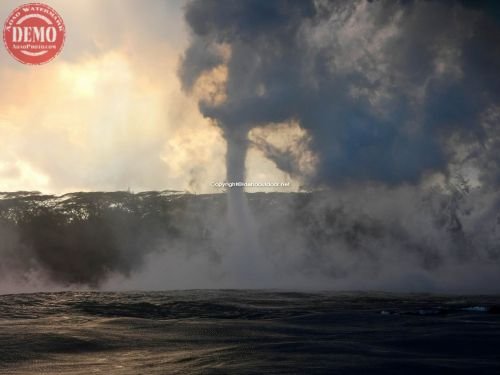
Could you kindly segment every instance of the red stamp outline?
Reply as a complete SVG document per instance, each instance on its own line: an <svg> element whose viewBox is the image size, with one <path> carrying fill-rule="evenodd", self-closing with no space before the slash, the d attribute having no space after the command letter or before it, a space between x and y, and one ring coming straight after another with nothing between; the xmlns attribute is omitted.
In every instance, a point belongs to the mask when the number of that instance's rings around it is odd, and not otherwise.
<svg viewBox="0 0 500 375"><path fill-rule="evenodd" d="M21 63L29 65L41 65L49 62L59 55L64 46L66 35L66 28L63 20L59 13L49 6L42 3L26 3L15 8L8 16L4 24L3 31L3 39L5 47L9 54L16 60ZM14 17L19 18L18 22L30 14L39 14L36 18L44 20L48 25L52 25L55 23L56 34L54 42L49 42L55 46L54 51L47 50L48 55L45 57L51 56L47 59L39 58L46 53L39 54L31 52L33 55L27 54L25 49L18 49L26 55L25 59L14 52L13 46L14 42L8 42L6 34L14 32L6 29L14 27L15 25L15 19L11 21ZM32 12L25 12L22 8L31 8L36 7L46 9L48 13ZM40 42L21 42L24 43L34 45L40 44ZM30 17L27 17L28 23ZM58 25L57 21L61 22Z"/></svg>

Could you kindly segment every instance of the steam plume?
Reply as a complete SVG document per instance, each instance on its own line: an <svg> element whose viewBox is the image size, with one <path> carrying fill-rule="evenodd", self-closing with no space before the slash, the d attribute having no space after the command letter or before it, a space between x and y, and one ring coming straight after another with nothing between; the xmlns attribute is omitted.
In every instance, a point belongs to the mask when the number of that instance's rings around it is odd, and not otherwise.
<svg viewBox="0 0 500 375"><path fill-rule="evenodd" d="M318 169L310 184L340 185L352 181L376 181L391 185L420 182L423 176L435 173L449 175L451 168L466 163L476 169L483 184L498 184L498 154L492 152L499 138L499 128L490 124L499 118L500 78L496 72L500 64L500 33L498 7L492 2L444 1L330 1L312 0L242 1L208 0L189 2L184 16L191 30L192 43L185 54L180 72L184 88L190 92L202 76L218 66L226 66L225 101L200 100L200 109L204 115L213 119L223 128L229 142L232 128L247 130L256 126L295 120L311 134L313 150L319 155ZM295 160L275 162L286 172L293 173ZM231 52L225 56L217 52L222 45Z"/></svg>

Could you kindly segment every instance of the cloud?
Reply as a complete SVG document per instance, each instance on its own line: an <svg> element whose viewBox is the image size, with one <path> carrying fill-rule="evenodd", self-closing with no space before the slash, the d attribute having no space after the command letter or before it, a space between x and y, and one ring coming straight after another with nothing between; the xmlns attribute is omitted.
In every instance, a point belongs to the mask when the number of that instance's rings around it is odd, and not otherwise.
<svg viewBox="0 0 500 375"><path fill-rule="evenodd" d="M65 20L67 31L65 47L61 54L49 64L35 67L25 66L12 59L4 49L0 49L0 137L4 143L0 156L0 190L41 190L54 193L62 193L78 190L161 190L166 188L202 192L214 191L211 183L223 180L225 144L221 132L199 113L196 100L183 92L177 74L180 56L187 43L187 34L182 15L184 2L152 0L145 4L127 0L121 1L76 0L71 2L52 0L47 3L56 9ZM224 78L224 69L219 69L197 81L197 96L221 101L225 92L219 91ZM4 18L18 3L6 0L0 12ZM227 60L229 50L219 45L212 52ZM254 153L251 157L258 173L262 172L257 164L263 163L261 154ZM266 166L267 180L273 180L277 168Z"/></svg>
<svg viewBox="0 0 500 375"><path fill-rule="evenodd" d="M189 1L184 15L191 30L191 43L185 54L180 74L185 90L192 90L199 77L221 65L227 69L225 88L226 100L217 102L200 99L199 108L204 115L217 121L229 139L235 130L245 133L254 127L295 120L311 137L311 148L318 156L319 163L312 183L332 185L356 181L378 181L386 184L419 183L423 176L433 173L450 174L450 168L458 162L450 140L472 147L494 137L485 130L483 118L499 102L499 79L496 71L500 65L499 39L500 29L496 18L488 13L490 3L423 1L400 2L394 1L236 1ZM267 153L284 172L294 174L294 162L282 162L283 154ZM231 55L226 61L215 53L217 45L226 45ZM477 162L474 167L482 169L483 184L493 181L485 177L484 163Z"/></svg>

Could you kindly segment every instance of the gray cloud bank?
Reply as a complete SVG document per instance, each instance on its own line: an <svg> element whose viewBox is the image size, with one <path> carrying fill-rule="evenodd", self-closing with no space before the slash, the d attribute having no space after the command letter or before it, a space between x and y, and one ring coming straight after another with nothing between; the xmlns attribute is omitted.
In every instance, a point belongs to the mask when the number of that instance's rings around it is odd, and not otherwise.
<svg viewBox="0 0 500 375"><path fill-rule="evenodd" d="M320 156L317 172L309 183L313 186L375 181L390 185L420 182L423 176L436 172L449 175L451 169L466 165L477 169L481 184L495 187L500 183L498 148L500 144L500 75L500 11L495 1L346 1L300 0L252 1L206 0L188 2L185 11L185 19L191 30L191 44L185 53L179 74L185 90L191 91L201 75L220 65L227 65L226 101L214 103L201 99L199 105L204 115L215 120L223 129L230 142L253 127L293 120L309 131L312 138L311 148ZM294 174L298 169L290 155L270 152L266 155L287 173ZM215 46L228 45L231 52L227 62Z"/></svg>

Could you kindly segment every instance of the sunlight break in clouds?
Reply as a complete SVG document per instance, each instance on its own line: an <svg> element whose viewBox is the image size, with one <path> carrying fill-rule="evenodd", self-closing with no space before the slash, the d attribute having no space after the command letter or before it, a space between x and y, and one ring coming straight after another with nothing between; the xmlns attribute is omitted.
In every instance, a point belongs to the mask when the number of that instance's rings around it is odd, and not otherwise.
<svg viewBox="0 0 500 375"><path fill-rule="evenodd" d="M188 40L188 34L183 23L182 8L184 3L179 1L149 1L146 8L140 1L77 1L47 1L48 5L58 10L67 25L66 44L60 55L49 64L41 66L25 66L11 59L3 48L0 54L0 134L3 144L0 154L0 190L40 190L51 193L63 193L76 190L157 190L170 189L187 190L199 193L215 191L210 182L222 180L225 173L224 159L225 143L218 129L199 113L195 97L188 97L182 92L177 75L180 59ZM266 160L260 151L255 150L248 161L259 180L273 180L282 175L273 163ZM5 18L8 12L18 4L14 1L4 1L0 16ZM208 81L200 83L199 96L214 88L212 84L221 85ZM223 79L224 71L221 67L217 73ZM215 100L223 100L219 93ZM223 47L220 53L229 53Z"/></svg>

